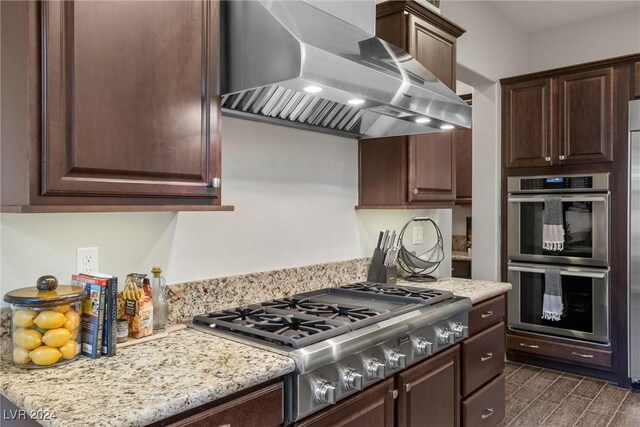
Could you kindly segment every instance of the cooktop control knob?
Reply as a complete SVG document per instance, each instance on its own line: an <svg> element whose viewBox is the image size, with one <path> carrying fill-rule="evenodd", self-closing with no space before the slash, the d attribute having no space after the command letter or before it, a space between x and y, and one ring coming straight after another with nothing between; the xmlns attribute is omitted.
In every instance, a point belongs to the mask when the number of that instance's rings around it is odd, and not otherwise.
<svg viewBox="0 0 640 427"><path fill-rule="evenodd" d="M405 367L406 363L406 356L396 350L394 350L389 353L388 358L389 364L392 369L403 368Z"/></svg>
<svg viewBox="0 0 640 427"><path fill-rule="evenodd" d="M362 384L363 376L354 369L347 369L343 376L344 385L346 389L351 390L362 390Z"/></svg>
<svg viewBox="0 0 640 427"><path fill-rule="evenodd" d="M429 356L433 354L432 342L424 338L418 338L415 343L415 346L416 350L420 355L425 356Z"/></svg>
<svg viewBox="0 0 640 427"><path fill-rule="evenodd" d="M455 338L462 339L466 338L468 335L468 327L462 324L462 322L451 322L450 325L450 329L454 334Z"/></svg>
<svg viewBox="0 0 640 427"><path fill-rule="evenodd" d="M436 335L438 339L439 344L447 345L448 344L454 344L455 342L455 338L454 334L450 331L448 329L444 328L436 332Z"/></svg>
<svg viewBox="0 0 640 427"><path fill-rule="evenodd" d="M316 399L317 399L319 403L326 403L335 404L336 400L335 399L335 388L329 381L324 381L317 386L315 390Z"/></svg>
<svg viewBox="0 0 640 427"><path fill-rule="evenodd" d="M376 358L367 364L367 373L370 379L379 379L385 377L385 364L380 362Z"/></svg>

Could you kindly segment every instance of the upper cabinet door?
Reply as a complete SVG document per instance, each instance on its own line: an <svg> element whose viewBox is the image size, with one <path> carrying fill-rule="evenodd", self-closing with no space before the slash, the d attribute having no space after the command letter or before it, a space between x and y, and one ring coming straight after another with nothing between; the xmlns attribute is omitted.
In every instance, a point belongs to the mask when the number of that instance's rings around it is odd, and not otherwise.
<svg viewBox="0 0 640 427"><path fill-rule="evenodd" d="M559 76L559 159L561 163L588 163L613 161L613 67Z"/></svg>
<svg viewBox="0 0 640 427"><path fill-rule="evenodd" d="M41 195L139 197L217 198L219 204L219 189L209 185L212 179L220 176L219 105L217 90L218 46L218 2L200 1L155 2L151 1L70 1L66 2L42 2L43 78L42 178Z"/></svg>
<svg viewBox="0 0 640 427"><path fill-rule="evenodd" d="M472 199L472 129L455 129L452 133L456 156L456 201L460 203L470 203Z"/></svg>
<svg viewBox="0 0 640 427"><path fill-rule="evenodd" d="M504 126L503 133L504 143L506 147L506 164L507 168L545 166L550 165L552 161L552 155L551 151L552 141L553 86L551 78L547 78L506 85L503 88L503 120Z"/></svg>
<svg viewBox="0 0 640 427"><path fill-rule="evenodd" d="M445 201L454 201L456 197L456 178L455 174L456 166L456 154L451 132L434 133L409 136L408 169L408 202Z"/></svg>
<svg viewBox="0 0 640 427"><path fill-rule="evenodd" d="M411 55L435 75L435 77L441 81L453 90L455 90L456 48L456 37L448 33L413 14L408 14L408 51Z"/></svg>

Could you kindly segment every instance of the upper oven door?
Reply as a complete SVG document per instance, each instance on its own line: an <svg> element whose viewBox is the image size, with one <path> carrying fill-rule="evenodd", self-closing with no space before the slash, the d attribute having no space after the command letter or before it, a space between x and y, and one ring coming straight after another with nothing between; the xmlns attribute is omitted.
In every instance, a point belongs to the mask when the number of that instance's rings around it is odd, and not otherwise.
<svg viewBox="0 0 640 427"><path fill-rule="evenodd" d="M510 261L528 261L542 263L604 267L609 266L609 193L605 194L582 194L558 195L562 200L565 236L564 247L563 251L550 251L542 248L544 200L544 195L510 195L508 199L508 255Z"/></svg>

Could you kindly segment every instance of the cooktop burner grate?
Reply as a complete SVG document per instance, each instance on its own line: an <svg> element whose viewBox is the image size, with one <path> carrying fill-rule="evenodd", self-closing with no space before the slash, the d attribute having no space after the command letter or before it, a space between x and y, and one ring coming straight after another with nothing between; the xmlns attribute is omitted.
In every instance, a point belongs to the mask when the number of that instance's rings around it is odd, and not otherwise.
<svg viewBox="0 0 640 427"><path fill-rule="evenodd" d="M309 298L302 299L292 298L284 298L262 303L263 306L292 311L334 320L342 321L346 323L355 323L387 313L387 310L327 303L314 301Z"/></svg>
<svg viewBox="0 0 640 427"><path fill-rule="evenodd" d="M344 289L362 292L405 297L421 299L426 305L433 305L446 300L450 299L454 297L453 293L449 291L430 289L426 289L408 286L386 285L371 283L356 283L343 286L340 288Z"/></svg>
<svg viewBox="0 0 640 427"><path fill-rule="evenodd" d="M300 348L347 332L351 330L342 322L315 316L256 305L221 311L194 317L194 323L228 330L295 348Z"/></svg>

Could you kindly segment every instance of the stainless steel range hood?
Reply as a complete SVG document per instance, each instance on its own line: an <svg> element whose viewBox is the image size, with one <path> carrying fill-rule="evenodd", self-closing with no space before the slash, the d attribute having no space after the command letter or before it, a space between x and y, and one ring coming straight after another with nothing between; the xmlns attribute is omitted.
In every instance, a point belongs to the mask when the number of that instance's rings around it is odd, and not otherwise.
<svg viewBox="0 0 640 427"><path fill-rule="evenodd" d="M371 138L437 132L452 126L471 127L471 108L423 66L403 50L374 36L375 16L375 1L267 0L228 0L222 2L222 102L223 114L359 138Z"/></svg>

